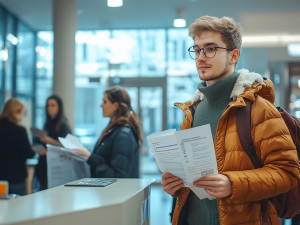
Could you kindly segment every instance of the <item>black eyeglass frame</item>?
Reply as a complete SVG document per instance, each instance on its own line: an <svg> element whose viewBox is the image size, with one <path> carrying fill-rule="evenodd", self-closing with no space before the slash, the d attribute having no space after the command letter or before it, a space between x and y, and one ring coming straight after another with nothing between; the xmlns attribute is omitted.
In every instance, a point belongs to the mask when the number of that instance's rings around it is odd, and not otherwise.
<svg viewBox="0 0 300 225"><path fill-rule="evenodd" d="M215 46L211 46L212 47L213 47L215 51L214 50L214 55L211 57L209 57L207 56L205 51L204 48L209 47L210 47L210 44L209 46L206 46L202 48L198 47L200 46L195 45L190 47L189 46L188 50L190 58L192 58L194 60L195 60L200 56L201 50L202 50L206 58L211 58L215 57L216 53L216 49L224 49L230 51L234 51L230 49L225 47ZM194 58L191 56L191 52L196 52L191 49L195 49L193 48L195 47L199 48L200 51L197 57Z"/></svg>

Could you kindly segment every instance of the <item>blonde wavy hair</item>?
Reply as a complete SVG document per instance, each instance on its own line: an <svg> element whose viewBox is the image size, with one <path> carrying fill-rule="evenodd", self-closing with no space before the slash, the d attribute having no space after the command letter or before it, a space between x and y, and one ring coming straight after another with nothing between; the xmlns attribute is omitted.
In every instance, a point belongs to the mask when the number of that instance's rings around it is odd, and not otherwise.
<svg viewBox="0 0 300 225"><path fill-rule="evenodd" d="M3 118L7 118L12 122L19 125L21 122L21 121L17 116L17 114L20 114L24 109L25 111L25 106L21 101L16 98L12 98L8 100L4 105L1 113L0 116L1 120Z"/></svg>

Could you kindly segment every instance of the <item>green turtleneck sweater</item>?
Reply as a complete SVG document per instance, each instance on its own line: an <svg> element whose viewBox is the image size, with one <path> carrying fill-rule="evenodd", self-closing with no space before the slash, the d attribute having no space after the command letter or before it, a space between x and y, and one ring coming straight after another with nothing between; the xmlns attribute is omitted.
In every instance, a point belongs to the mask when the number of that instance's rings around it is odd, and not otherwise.
<svg viewBox="0 0 300 225"><path fill-rule="evenodd" d="M237 79L239 73L235 72L227 77L210 86L206 86L205 82L200 83L198 86L198 90L205 95L203 100L196 109L194 116L193 127L210 124L213 140L215 140L215 135L218 122L224 110L228 104L232 100L230 96ZM187 225L219 225L219 219L218 208L216 199L213 200L205 199L200 200L191 190L188 200L187 205L188 208L186 217Z"/></svg>

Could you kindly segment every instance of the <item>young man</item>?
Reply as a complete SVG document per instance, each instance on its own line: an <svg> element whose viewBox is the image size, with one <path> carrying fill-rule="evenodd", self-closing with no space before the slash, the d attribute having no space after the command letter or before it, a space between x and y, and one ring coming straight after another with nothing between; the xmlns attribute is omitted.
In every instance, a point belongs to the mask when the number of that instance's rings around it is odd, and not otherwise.
<svg viewBox="0 0 300 225"><path fill-rule="evenodd" d="M204 199L200 200L189 188L184 187L181 179L169 173L162 173L162 185L165 192L177 198L176 206L173 217L173 225L219 225L239 224L248 225L262 225L261 201L289 190L297 184L299 177L299 167L296 149L293 143L287 127L274 105L275 94L273 85L270 80L263 80L262 76L256 73L251 73L247 70L234 71L240 54L242 40L240 26L232 19L227 17L219 18L207 16L199 17L190 27L189 31L194 41L194 46L189 48L190 56L194 59L201 82L193 99L183 104L177 104L186 114L180 129L185 129L206 124L210 124L212 132L218 169L218 174L200 178L193 183L197 187L204 188L207 193L217 199L212 200ZM251 117L251 133L257 154L264 167L255 170L251 161L242 147L237 133L236 116L236 107L245 107L245 98L253 102ZM268 224L280 225L276 212L273 206L269 201L268 206Z"/></svg>

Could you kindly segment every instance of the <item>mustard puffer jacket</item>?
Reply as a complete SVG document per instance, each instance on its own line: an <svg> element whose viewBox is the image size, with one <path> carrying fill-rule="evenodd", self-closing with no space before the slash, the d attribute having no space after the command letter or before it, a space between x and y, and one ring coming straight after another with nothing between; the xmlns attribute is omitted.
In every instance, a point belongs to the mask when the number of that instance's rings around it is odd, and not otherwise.
<svg viewBox="0 0 300 225"><path fill-rule="evenodd" d="M291 189L298 183L299 177L299 167L296 149L288 130L278 111L274 105L275 95L273 83L269 80L263 81L262 76L256 73L252 73L244 69L237 72L240 73L233 90L231 96L234 100L227 105L218 123L215 138L215 152L218 169L218 173L225 175L229 178L232 184L232 195L225 198L217 198L220 221L220 225L262 225L260 200L272 197ZM251 133L253 141L258 157L264 166L261 168L255 169L251 161L243 149L241 145L237 131L236 118L236 111L237 107L245 107L245 97L253 102L251 116ZM197 91L193 100L183 103L174 103L184 111L185 117L181 125L181 129L190 129L193 119L190 107L196 107L199 102L204 98L203 94ZM181 224L180 214L185 204L190 191L190 188L182 188L176 193L177 201L173 217L172 225L177 225ZM269 202L268 219L270 225L280 225L276 212L272 204Z"/></svg>

